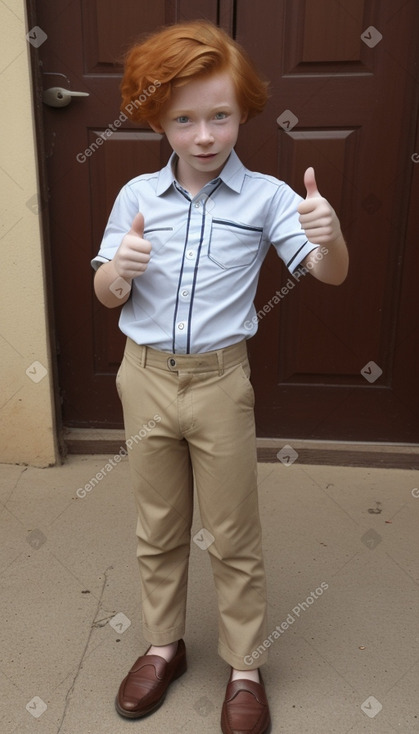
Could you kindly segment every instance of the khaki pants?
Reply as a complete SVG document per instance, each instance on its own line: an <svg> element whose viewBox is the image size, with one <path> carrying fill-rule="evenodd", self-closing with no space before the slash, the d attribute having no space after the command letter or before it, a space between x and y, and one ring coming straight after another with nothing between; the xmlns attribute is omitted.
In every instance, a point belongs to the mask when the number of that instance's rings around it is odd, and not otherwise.
<svg viewBox="0 0 419 734"><path fill-rule="evenodd" d="M219 607L219 655L231 666L242 670L256 668L267 660L266 650L251 665L248 656L266 639L266 594L257 493L257 468L254 417L254 398L245 342L217 351L191 355L174 355L137 345L128 338L123 361L117 376L117 388L122 401L131 476L138 513L137 535L142 597L143 631L146 641L156 645L168 644L184 636L194 485L196 489L203 529L196 541L210 556Z"/></svg>

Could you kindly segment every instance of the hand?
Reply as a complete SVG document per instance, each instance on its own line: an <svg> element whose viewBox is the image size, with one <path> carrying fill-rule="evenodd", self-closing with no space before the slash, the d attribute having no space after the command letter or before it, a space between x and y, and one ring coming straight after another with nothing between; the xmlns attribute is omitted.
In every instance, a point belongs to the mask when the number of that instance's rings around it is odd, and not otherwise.
<svg viewBox="0 0 419 734"><path fill-rule="evenodd" d="M113 259L115 269L119 276L129 281L145 272L150 259L151 244L143 238L144 230L144 216L139 212L133 220L130 231L124 237Z"/></svg>
<svg viewBox="0 0 419 734"><path fill-rule="evenodd" d="M304 178L304 182L307 193L306 199L298 205L299 220L307 238L312 244L330 244L342 235L339 221L335 212L327 200L319 193L316 182L314 169L311 167L305 171Z"/></svg>

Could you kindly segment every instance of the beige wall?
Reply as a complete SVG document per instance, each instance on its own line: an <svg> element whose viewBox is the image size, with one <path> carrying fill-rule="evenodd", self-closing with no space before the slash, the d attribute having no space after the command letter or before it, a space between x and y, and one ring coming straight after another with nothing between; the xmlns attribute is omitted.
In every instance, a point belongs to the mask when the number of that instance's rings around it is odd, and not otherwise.
<svg viewBox="0 0 419 734"><path fill-rule="evenodd" d="M2 131L0 138L0 247L1 257L0 280L1 301L0 316L0 341L1 359L0 382L0 462L23 463L38 466L48 466L58 460L55 430L43 260L43 250L39 217L36 210L38 188L29 57L30 48L26 38L25 0L3 0L0 4L0 26L3 30L0 48L0 75Z"/></svg>

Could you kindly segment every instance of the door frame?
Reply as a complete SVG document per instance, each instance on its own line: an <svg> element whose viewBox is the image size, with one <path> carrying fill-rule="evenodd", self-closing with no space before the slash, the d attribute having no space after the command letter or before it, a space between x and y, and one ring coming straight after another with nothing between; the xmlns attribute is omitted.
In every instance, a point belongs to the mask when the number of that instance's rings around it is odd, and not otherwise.
<svg viewBox="0 0 419 734"><path fill-rule="evenodd" d="M47 328L51 359L51 373L50 377L55 421L56 439L59 455L62 462L69 452L65 441L61 405L58 364L58 344L55 326L54 293L54 287L52 269L52 261L51 242L49 224L50 216L48 179L46 165L46 154L42 107L43 79L37 55L31 47L30 58L33 107L33 118L35 129L35 140L37 155L37 163L39 194L39 214L43 253L44 271L44 294L46 309ZM37 25L37 0L26 0L27 29L30 29Z"/></svg>

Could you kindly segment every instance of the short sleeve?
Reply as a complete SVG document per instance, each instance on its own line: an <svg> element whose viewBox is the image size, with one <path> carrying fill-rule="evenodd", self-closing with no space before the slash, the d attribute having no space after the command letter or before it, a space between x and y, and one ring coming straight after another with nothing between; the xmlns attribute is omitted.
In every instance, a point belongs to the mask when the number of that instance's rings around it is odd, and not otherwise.
<svg viewBox="0 0 419 734"><path fill-rule="evenodd" d="M92 266L96 271L101 264L105 263L112 260L124 236L131 228L132 222L135 216L139 211L139 202L137 197L129 184L126 184L119 193L116 199L109 217L102 240L98 254L91 261Z"/></svg>
<svg viewBox="0 0 419 734"><path fill-rule="evenodd" d="M296 270L304 259L317 245L308 241L301 226L297 209L302 199L293 189L283 182L279 182L278 188L271 202L266 224L266 232L272 244L288 269L292 273Z"/></svg>

